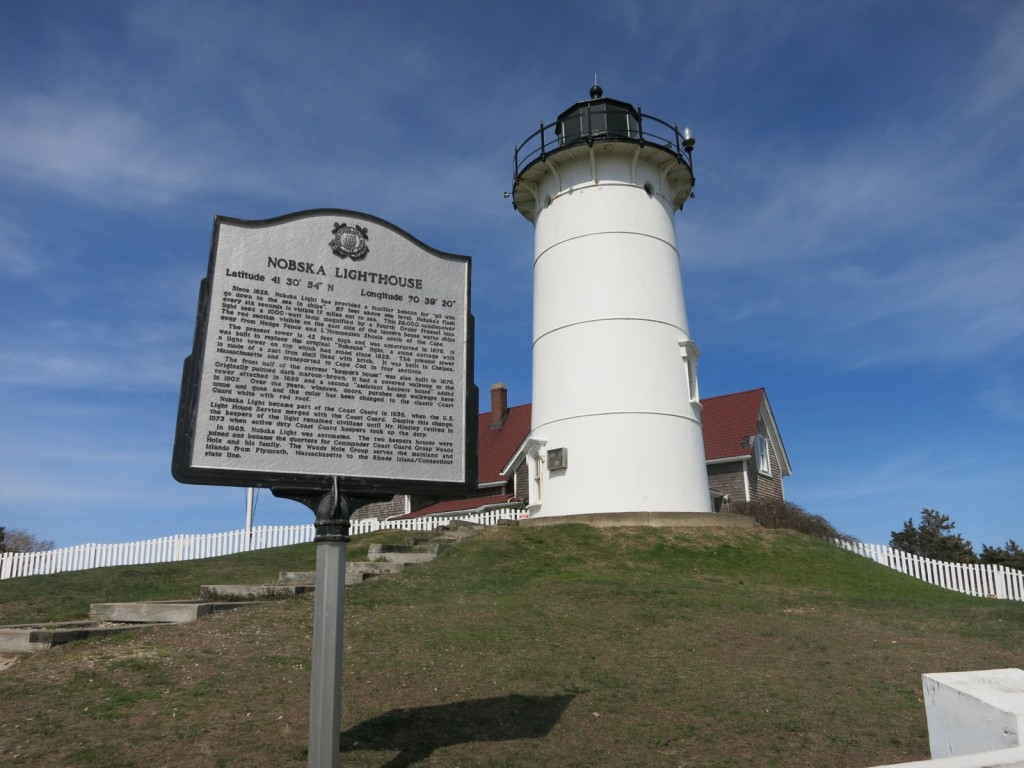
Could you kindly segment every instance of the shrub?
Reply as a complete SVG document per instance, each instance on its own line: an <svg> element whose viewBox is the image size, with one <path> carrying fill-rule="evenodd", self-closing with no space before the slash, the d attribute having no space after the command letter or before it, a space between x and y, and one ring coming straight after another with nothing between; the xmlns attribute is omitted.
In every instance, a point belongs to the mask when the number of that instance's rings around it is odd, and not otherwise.
<svg viewBox="0 0 1024 768"><path fill-rule="evenodd" d="M763 527L773 529L788 529L813 537L828 540L840 539L851 540L853 538L840 532L822 516L809 513L798 505L791 502L776 500L749 502L732 502L727 508L728 512L751 517Z"/></svg>
<svg viewBox="0 0 1024 768"><path fill-rule="evenodd" d="M41 540L26 530L0 528L0 552L31 552L46 551L54 549L54 542L50 540Z"/></svg>
<svg viewBox="0 0 1024 768"><path fill-rule="evenodd" d="M1011 538L1004 547L991 547L984 545L979 559L983 563L987 564L1000 565L1024 571L1024 549Z"/></svg>
<svg viewBox="0 0 1024 768"><path fill-rule="evenodd" d="M922 509L920 522L916 527L912 518L906 521L902 530L891 532L890 546L919 556L947 562L974 563L978 559L969 540L963 539L962 535L952 533L956 526L949 516L932 509Z"/></svg>

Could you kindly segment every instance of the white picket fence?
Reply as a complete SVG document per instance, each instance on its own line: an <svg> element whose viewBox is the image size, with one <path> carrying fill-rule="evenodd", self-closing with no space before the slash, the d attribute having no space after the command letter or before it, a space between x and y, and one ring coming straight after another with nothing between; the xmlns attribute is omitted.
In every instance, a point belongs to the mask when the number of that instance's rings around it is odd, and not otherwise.
<svg viewBox="0 0 1024 768"><path fill-rule="evenodd" d="M287 526L253 526L250 536L243 530L197 535L178 535L143 541L117 544L87 544L40 552L18 553L0 553L0 579L82 570L102 567L182 561L227 555L242 552L312 542L314 535L314 525L307 524ZM502 520L519 519L523 514L521 507L499 507L476 513L453 516L435 516L382 522L376 519L354 520L351 525L352 536L384 529L428 531L456 519L492 526Z"/></svg>
<svg viewBox="0 0 1024 768"><path fill-rule="evenodd" d="M836 540L836 544L847 550L869 558L878 563L934 585L974 596L1024 601L1024 572L998 565L950 563L929 559L886 546Z"/></svg>
<svg viewBox="0 0 1024 768"><path fill-rule="evenodd" d="M20 553L0 553L0 579L49 574L111 566L184 561L310 542L314 536L313 524L287 526L257 526L247 535L245 530L195 535L178 535L143 541L117 544L88 544L40 552ZM842 548L934 585L975 596L1024 601L1024 572L996 565L949 563L928 559L885 546L838 540L836 544ZM492 508L477 513L386 521L364 519L352 521L351 534L358 535L385 529L428 531L454 520L463 520L485 525L494 525L500 521L520 519L524 514L522 508L509 506Z"/></svg>

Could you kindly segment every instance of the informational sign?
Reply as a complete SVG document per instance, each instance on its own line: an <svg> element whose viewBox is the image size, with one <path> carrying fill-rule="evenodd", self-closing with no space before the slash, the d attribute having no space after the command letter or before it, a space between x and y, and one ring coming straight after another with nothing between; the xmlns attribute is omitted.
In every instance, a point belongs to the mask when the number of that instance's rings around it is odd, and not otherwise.
<svg viewBox="0 0 1024 768"><path fill-rule="evenodd" d="M249 486L321 487L324 476L343 478L345 488L384 488L393 492L460 492L475 483L476 389L473 380L469 258L435 251L382 219L344 210L311 210L260 222L216 217L208 273L202 284L193 350L185 365L172 474L181 482Z"/></svg>

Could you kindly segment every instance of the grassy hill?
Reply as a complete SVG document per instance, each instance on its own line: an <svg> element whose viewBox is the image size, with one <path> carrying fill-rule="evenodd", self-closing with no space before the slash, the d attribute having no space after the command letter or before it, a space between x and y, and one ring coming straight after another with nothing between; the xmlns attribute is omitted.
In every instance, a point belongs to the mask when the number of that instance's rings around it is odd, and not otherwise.
<svg viewBox="0 0 1024 768"><path fill-rule="evenodd" d="M500 527L463 543L429 565L347 590L342 766L612 766L866 766L928 757L927 736L920 681L921 673L1019 666L1024 662L1024 605L965 597L928 586L815 540L781 530L597 529L571 525L543 529ZM26 659L0 675L0 762L17 766L304 766L307 727L312 600L299 599L214 616L195 623L63 646ZM194 596L199 583L274 580L277 571L312 568L312 544L184 564L130 567L0 582L0 622L80 617L91 601ZM354 560L367 543L403 534L364 536L349 548Z"/></svg>

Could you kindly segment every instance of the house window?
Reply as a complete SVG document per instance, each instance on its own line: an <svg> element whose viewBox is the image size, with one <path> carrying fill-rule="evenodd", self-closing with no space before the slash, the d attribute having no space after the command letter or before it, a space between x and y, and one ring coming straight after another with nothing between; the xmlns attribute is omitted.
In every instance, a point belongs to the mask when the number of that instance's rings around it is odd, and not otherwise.
<svg viewBox="0 0 1024 768"><path fill-rule="evenodd" d="M771 476L771 468L769 444L764 435L758 434L753 437L753 447L758 473Z"/></svg>

